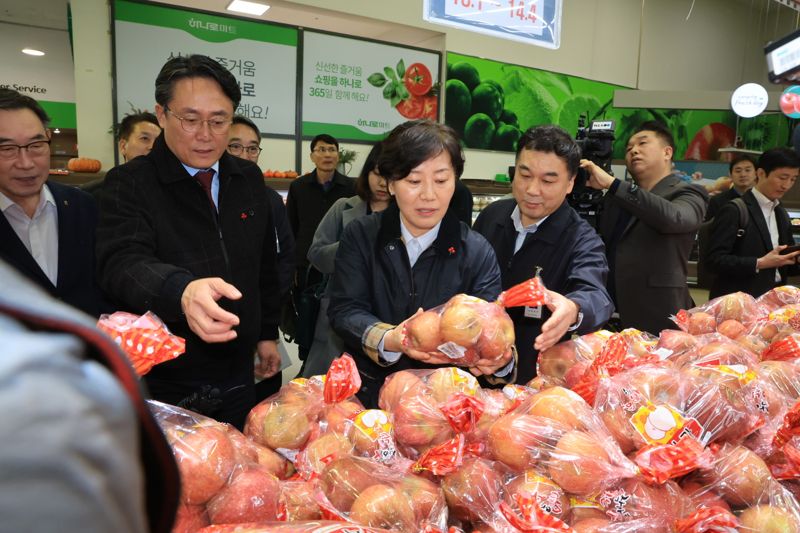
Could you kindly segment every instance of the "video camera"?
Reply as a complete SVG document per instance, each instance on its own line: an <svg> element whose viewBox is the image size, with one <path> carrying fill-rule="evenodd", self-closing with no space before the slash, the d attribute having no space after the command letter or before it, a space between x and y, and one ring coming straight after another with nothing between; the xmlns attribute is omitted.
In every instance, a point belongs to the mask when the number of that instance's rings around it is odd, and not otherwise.
<svg viewBox="0 0 800 533"><path fill-rule="evenodd" d="M588 159L613 176L611 165L615 135L615 121L592 121L590 125L586 126L587 118L582 114L579 118L576 141L580 148L584 159ZM579 169L575 181L572 193L568 195L567 201L592 227L596 228L597 217L601 207L603 196L603 192L586 186L587 174L584 169Z"/></svg>

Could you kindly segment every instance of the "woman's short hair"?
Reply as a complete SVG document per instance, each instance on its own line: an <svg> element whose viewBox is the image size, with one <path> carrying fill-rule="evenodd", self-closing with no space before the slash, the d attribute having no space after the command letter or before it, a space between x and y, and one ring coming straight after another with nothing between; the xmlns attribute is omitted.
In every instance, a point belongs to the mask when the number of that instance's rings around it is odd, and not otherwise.
<svg viewBox="0 0 800 533"><path fill-rule="evenodd" d="M382 143L378 141L372 148L367 156L361 171L356 180L355 189L356 194L365 202L370 202L372 199L372 193L369 182L369 174L372 172L377 172L377 167L378 159L380 155L382 147Z"/></svg>
<svg viewBox="0 0 800 533"><path fill-rule="evenodd" d="M451 127L425 119L406 122L394 128L383 142L381 153L378 159L378 170L380 175L389 181L395 181L407 177L413 169L428 160L435 157L444 152L448 153L457 179L462 175L464 166L464 156L457 134Z"/></svg>

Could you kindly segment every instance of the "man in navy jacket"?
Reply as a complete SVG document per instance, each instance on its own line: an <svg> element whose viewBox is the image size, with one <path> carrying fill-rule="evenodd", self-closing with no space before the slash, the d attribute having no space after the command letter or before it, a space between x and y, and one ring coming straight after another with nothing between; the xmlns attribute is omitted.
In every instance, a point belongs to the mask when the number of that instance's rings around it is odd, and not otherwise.
<svg viewBox="0 0 800 533"><path fill-rule="evenodd" d="M74 187L48 182L50 159L50 132L47 127L50 118L34 99L10 89L0 89L0 213L0 258L6 261L53 296L95 317L101 312L102 300L94 275L94 235L97 217L96 207L90 195Z"/></svg>
<svg viewBox="0 0 800 533"><path fill-rule="evenodd" d="M517 383L526 383L536 375L537 354L558 342L571 332L584 333L594 331L608 320L613 311L613 305L605 287L608 270L603 243L598 235L565 200L572 190L580 161L581 150L567 132L556 126L540 126L527 131L519 141L512 189L514 198L496 201L483 210L473 227L493 245L501 269L503 290L534 276L538 271L553 300L545 307L508 309L515 326L516 344L519 356Z"/></svg>

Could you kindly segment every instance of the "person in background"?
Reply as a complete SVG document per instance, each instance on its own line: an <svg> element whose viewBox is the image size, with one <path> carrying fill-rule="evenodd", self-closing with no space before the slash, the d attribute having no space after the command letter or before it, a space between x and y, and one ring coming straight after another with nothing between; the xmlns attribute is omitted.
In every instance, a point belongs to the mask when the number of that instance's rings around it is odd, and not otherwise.
<svg viewBox="0 0 800 533"><path fill-rule="evenodd" d="M88 533L168 533L172 530L180 489L178 469L169 446L145 402L141 386L126 359L114 342L95 328L95 320L50 296L0 259L0 336L3 340L3 355L0 359L0 430L3 436L0 451L0 511L2 531L78 531Z"/></svg>
<svg viewBox="0 0 800 533"><path fill-rule="evenodd" d="M265 185L275 224L278 268L278 275L280 283L280 300L285 303L289 296L291 284L293 279L295 259L294 254L295 243L291 229L289 225L284 202L282 196L269 186ZM235 114L230 130L227 150L230 154L250 161L257 164L262 150L260 146L261 134L255 123L245 116ZM273 376L259 381L256 385L256 400L260 401L279 391L282 383L282 374L279 372Z"/></svg>
<svg viewBox="0 0 800 533"><path fill-rule="evenodd" d="M296 264L296 271L293 289L295 296L299 295L306 287L318 283L322 278L321 274L309 266L307 255L319 223L330 208L338 199L351 197L355 194L354 180L338 172L337 167L339 159L339 142L328 134L320 134L313 138L310 145L310 157L315 167L313 171L292 181L288 193L286 207L290 225L294 235L296 246L295 252ZM299 346L299 356L304 361L310 346ZM314 327L311 323L306 327Z"/></svg>
<svg viewBox="0 0 800 533"><path fill-rule="evenodd" d="M104 304L95 276L95 230L97 222L97 211L92 196L76 188L48 180L50 164L50 132L48 128L49 118L37 101L12 89L0 89L0 212L0 257L47 291L51 295L95 317L99 316Z"/></svg>
<svg viewBox="0 0 800 533"><path fill-rule="evenodd" d="M571 332L582 334L598 330L613 314L613 303L605 288L608 269L603 242L594 229L567 203L566 198L573 188L581 157L581 149L569 134L558 126L541 126L527 130L518 143L514 176L512 183L513 198L497 200L483 210L472 228L481 234L492 244L501 269L503 290L531 278L537 270L553 301L545 308L510 308L508 312L514 323L518 358L517 383L524 384L536 376L537 354L558 342Z"/></svg>
<svg viewBox="0 0 800 533"><path fill-rule="evenodd" d="M126 115L122 120L119 126L119 136L118 147L125 163L139 156L148 154L152 148L156 138L160 135L161 131L157 117L152 113L148 111L141 111L136 113Z"/></svg>
<svg viewBox="0 0 800 533"><path fill-rule="evenodd" d="M371 148L356 182L356 196L337 200L323 218L316 231L308 253L308 259L312 266L324 275L331 276L335 271L335 259L340 239L345 227L352 221L363 216L383 211L388 206L390 198L386 182L378 173L377 164L382 144L378 143ZM320 308L314 335L314 340L303 368L303 376L308 377L319 374L325 374L334 358L339 357L344 350L343 342L331 328L327 313L329 298L326 294L321 300Z"/></svg>
<svg viewBox="0 0 800 533"><path fill-rule="evenodd" d="M708 221L714 218L724 204L734 199L742 196L753 187L756 177L755 163L749 155L741 154L737 154L730 163L729 168L729 172L732 183L731 188L718 194L711 196L708 209L705 220Z"/></svg>
<svg viewBox="0 0 800 533"><path fill-rule="evenodd" d="M150 153L108 171L100 197L100 218L97 234L98 273L101 286L126 310L140 314L150 310L160 317L174 334L186 338L186 353L154 367L144 378L154 398L169 404L182 404L204 414L240 428L255 402L253 352L258 352L258 373L265 378L277 374L281 359L276 346L280 306L274 219L261 172L255 164L228 154L229 130L241 93L233 74L207 55L171 57L163 66L155 81L156 113L163 130Z"/></svg>
<svg viewBox="0 0 800 533"><path fill-rule="evenodd" d="M669 316L693 306L687 283L688 259L698 229L703 221L708 203L708 195L702 187L684 181L671 173L674 142L672 135L664 125L656 121L649 121L640 125L627 142L625 159L627 168L633 177L633 183L616 179L589 160L582 160L581 165L588 173L587 186L606 191L598 227L605 244L609 267L608 291L614 301L623 328L631 327L657 335L661 330L675 327Z"/></svg>
<svg viewBox="0 0 800 533"><path fill-rule="evenodd" d="M492 301L498 297L501 285L499 268L491 245L480 235L461 222L449 208L456 181L463 172L464 160L457 135L451 127L426 120L417 120L398 125L384 141L377 166L379 175L386 179L393 199L383 212L355 219L344 228L335 257L335 271L330 284L328 317L334 329L342 338L346 351L354 356L362 379L362 387L357 396L368 408L377 406L379 389L390 373L409 368L426 368L441 364L452 366L452 360L438 352L422 352L403 344L404 321L420 311L443 304L453 296L462 293ZM479 360L469 370L474 374L512 381L514 366L512 349L496 360Z"/></svg>
<svg viewBox="0 0 800 533"><path fill-rule="evenodd" d="M139 156L148 154L152 148L156 138L160 135L161 131L157 118L153 113L146 111L138 111L134 113L125 115L119 125L118 142L118 148L124 163ZM102 178L83 183L80 188L93 196L96 200L104 182Z"/></svg>
<svg viewBox="0 0 800 533"><path fill-rule="evenodd" d="M739 210L729 202L722 206L712 225L710 245L708 252L709 266L717 275L710 291L710 298L738 291L743 291L756 297L776 286L785 284L788 276L799 272L796 263L800 252L783 253L787 246L795 244L790 219L780 200L794 185L800 172L800 157L790 148L774 148L764 152L759 158L756 167L756 184L742 195L749 217L743 235L739 236Z"/></svg>

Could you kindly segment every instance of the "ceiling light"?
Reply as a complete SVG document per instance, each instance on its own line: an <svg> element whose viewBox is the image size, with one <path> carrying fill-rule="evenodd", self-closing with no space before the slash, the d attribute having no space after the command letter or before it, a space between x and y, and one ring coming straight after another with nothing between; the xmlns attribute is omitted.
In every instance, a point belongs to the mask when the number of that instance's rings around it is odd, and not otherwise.
<svg viewBox="0 0 800 533"><path fill-rule="evenodd" d="M21 49L22 53L33 56L44 56L45 52L36 49L28 48L23 48L25 49Z"/></svg>
<svg viewBox="0 0 800 533"><path fill-rule="evenodd" d="M270 7L269 5L243 0L232 0L226 9L231 11L258 16L263 15Z"/></svg>

